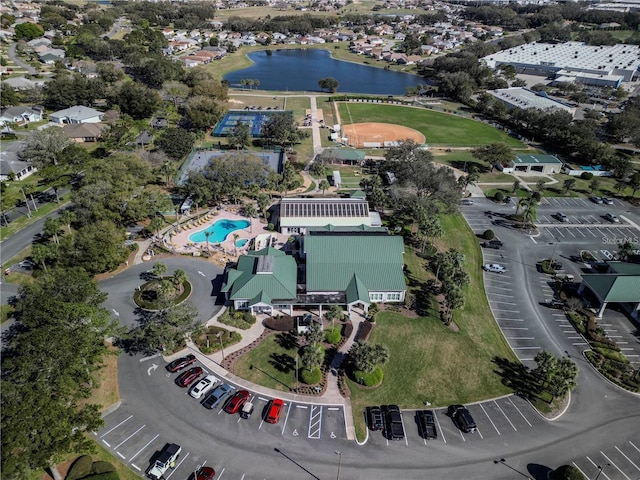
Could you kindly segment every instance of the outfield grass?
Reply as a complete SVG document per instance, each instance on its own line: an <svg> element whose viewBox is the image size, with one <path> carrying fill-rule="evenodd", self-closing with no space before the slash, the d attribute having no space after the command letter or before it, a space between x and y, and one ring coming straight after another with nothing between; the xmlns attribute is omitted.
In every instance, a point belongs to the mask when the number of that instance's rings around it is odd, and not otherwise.
<svg viewBox="0 0 640 480"><path fill-rule="evenodd" d="M504 143L512 147L525 148L522 143L503 132L483 123L464 118L427 109L381 104L369 104L348 102L344 103L340 102L338 106L342 124L346 125L353 123L374 122L396 124L406 126L419 131L426 137L426 142L431 145L470 146L485 145L498 142Z"/></svg>

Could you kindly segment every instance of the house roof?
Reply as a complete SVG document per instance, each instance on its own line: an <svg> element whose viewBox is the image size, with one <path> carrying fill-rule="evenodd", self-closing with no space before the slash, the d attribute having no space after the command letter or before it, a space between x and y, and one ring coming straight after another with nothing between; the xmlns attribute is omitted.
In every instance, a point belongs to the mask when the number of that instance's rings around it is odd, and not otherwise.
<svg viewBox="0 0 640 480"><path fill-rule="evenodd" d="M562 163L558 158L552 155L517 155L514 161L515 164L554 164L561 165Z"/></svg>
<svg viewBox="0 0 640 480"><path fill-rule="evenodd" d="M92 118L103 115L103 112L101 112L92 108L80 105L78 105L71 107L55 112L50 115L50 117L63 118L67 118L71 120L79 121Z"/></svg>
<svg viewBox="0 0 640 480"><path fill-rule="evenodd" d="M6 118L12 118L19 117L25 115L42 115L42 110L38 110L37 108L30 106L11 106L13 107L8 107L0 111L0 116Z"/></svg>
<svg viewBox="0 0 640 480"><path fill-rule="evenodd" d="M27 162L20 160L16 153L4 150L0 152L0 175L4 176L8 176L12 173L18 173L27 168L30 164Z"/></svg>
<svg viewBox="0 0 640 480"><path fill-rule="evenodd" d="M222 292L230 292L229 299L234 300L249 300L250 306L260 303L271 304L273 300L296 300L297 265L294 258L279 250L269 247L240 257L236 268L228 270L226 282L222 286Z"/></svg>
<svg viewBox="0 0 640 480"><path fill-rule="evenodd" d="M584 274L582 277L583 283L587 285L603 302L640 302L640 275L598 274Z"/></svg>
<svg viewBox="0 0 640 480"><path fill-rule="evenodd" d="M403 271L403 262L404 245L402 237L371 232L367 234L363 232L359 234L319 235L305 236L304 245L307 261L307 292L328 291L347 291L349 295L359 298L364 294L362 290L367 289L366 299L369 291L402 291L406 289Z"/></svg>
<svg viewBox="0 0 640 480"><path fill-rule="evenodd" d="M640 264L618 261L611 261L607 264L613 272L619 274L625 274L640 275Z"/></svg>
<svg viewBox="0 0 640 480"><path fill-rule="evenodd" d="M67 124L62 127L63 131L71 138L80 138L99 137L106 128L107 126L101 123L85 123L81 124Z"/></svg>

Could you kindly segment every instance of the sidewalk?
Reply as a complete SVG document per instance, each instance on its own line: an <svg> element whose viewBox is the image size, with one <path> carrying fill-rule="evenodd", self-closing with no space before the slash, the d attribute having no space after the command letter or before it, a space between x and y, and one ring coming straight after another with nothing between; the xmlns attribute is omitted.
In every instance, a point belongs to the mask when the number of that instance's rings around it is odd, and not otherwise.
<svg viewBox="0 0 640 480"><path fill-rule="evenodd" d="M352 312L351 317L354 328L351 336L339 349L331 364L327 379L327 388L321 396L310 396L281 391L257 385L234 375L222 366L223 361L222 350L209 355L202 354L192 341L188 341L186 349L164 358L169 361L190 353L195 355L198 360L222 380L231 382L241 387L265 396L284 399L293 402L331 406L343 406L347 439L355 441L355 429L350 399L342 397L339 390L337 374L332 373L341 367L360 325L365 319L356 312ZM254 325L249 329L243 330L219 323L216 319L227 309L223 308L211 319L207 322L207 326L215 325L230 330L239 332L242 336L242 341L223 350L226 358L259 340L266 330L262 323L263 318L259 317Z"/></svg>

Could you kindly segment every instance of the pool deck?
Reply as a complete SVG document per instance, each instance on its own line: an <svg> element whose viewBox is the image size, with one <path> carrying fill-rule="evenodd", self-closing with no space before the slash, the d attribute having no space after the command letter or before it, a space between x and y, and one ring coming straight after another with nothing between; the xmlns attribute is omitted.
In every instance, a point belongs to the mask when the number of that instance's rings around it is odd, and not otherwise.
<svg viewBox="0 0 640 480"><path fill-rule="evenodd" d="M249 227L231 232L223 242L217 243L209 242L210 253L219 252L228 257L227 261L239 255L246 253L251 242L241 247L236 248L234 234L238 234L238 240L243 239L251 240L260 234L269 234L278 238L278 243L286 242L289 236L267 231L267 224L262 222L260 218L247 218L236 213L233 208L212 211L196 220L181 223L174 234L169 233L165 234L165 243L174 253L183 254L191 254L199 257L207 248L207 242L194 243L188 239L194 233L206 229L216 222L222 219L235 220L246 220L252 222Z"/></svg>

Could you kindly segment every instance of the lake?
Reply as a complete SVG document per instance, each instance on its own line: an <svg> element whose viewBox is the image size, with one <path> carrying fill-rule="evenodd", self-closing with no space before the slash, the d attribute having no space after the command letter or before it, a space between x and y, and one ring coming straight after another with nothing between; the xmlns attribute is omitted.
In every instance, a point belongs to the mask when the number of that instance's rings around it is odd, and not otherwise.
<svg viewBox="0 0 640 480"><path fill-rule="evenodd" d="M240 87L241 79L258 79L261 84L257 87L261 90L288 91L320 91L318 81L322 78L330 77L339 81L338 93L356 93L390 95L405 95L407 88L426 83L424 78L416 75L386 70L350 62L332 59L329 51L322 49L281 49L271 50L272 54L268 55L266 50L251 52L248 56L254 63L251 67L233 72L223 76L233 87Z"/></svg>

